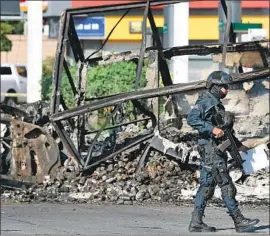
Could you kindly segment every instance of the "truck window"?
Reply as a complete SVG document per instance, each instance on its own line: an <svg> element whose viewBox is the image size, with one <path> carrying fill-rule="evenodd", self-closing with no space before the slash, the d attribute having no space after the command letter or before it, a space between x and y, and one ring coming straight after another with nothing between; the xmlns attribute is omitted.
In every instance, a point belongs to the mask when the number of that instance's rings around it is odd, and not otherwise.
<svg viewBox="0 0 270 236"><path fill-rule="evenodd" d="M11 68L9 67L0 67L0 74L3 75L11 75L12 73Z"/></svg>
<svg viewBox="0 0 270 236"><path fill-rule="evenodd" d="M16 66L18 74L23 77L27 77L27 71L25 66Z"/></svg>

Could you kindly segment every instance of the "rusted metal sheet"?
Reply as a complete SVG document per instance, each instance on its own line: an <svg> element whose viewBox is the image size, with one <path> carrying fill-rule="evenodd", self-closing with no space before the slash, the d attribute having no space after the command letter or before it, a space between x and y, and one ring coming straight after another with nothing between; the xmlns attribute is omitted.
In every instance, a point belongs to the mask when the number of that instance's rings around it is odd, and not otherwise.
<svg viewBox="0 0 270 236"><path fill-rule="evenodd" d="M47 133L44 129L39 126L20 121L12 118L6 118L10 123L10 128L12 141L11 152L12 155L10 169L10 176L18 180L32 182L42 183L44 176L52 173L54 168L56 168L60 163L60 156L57 144L51 135Z"/></svg>

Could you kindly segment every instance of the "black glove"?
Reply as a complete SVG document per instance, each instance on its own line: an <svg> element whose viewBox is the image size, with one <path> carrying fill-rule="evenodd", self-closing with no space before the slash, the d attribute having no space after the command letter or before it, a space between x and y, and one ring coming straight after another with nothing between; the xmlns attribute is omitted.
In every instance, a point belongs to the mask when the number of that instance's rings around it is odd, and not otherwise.
<svg viewBox="0 0 270 236"><path fill-rule="evenodd" d="M242 145L238 148L239 150L239 151L243 152L247 154L247 153L249 149L247 146L243 145Z"/></svg>

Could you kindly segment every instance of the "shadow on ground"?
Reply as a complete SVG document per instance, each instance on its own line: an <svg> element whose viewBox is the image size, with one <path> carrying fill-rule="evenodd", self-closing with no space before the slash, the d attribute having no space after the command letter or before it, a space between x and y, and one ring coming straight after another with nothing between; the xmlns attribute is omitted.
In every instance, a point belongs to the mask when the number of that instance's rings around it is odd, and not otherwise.
<svg viewBox="0 0 270 236"><path fill-rule="evenodd" d="M258 226L254 227L256 226L250 228L248 231L245 232L254 232L267 229L270 229L270 225L261 225L263 226Z"/></svg>
<svg viewBox="0 0 270 236"><path fill-rule="evenodd" d="M270 229L270 225L260 225L262 226L251 227L247 230L243 231L246 232L254 232L267 229ZM234 230L236 228L217 228L217 231Z"/></svg>
<svg viewBox="0 0 270 236"><path fill-rule="evenodd" d="M236 228L218 228L215 230L219 231L232 230Z"/></svg>

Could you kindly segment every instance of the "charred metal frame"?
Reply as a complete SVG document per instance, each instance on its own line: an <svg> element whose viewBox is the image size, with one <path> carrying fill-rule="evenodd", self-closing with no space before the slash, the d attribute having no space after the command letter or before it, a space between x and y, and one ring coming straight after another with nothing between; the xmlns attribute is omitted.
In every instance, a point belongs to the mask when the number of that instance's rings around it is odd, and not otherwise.
<svg viewBox="0 0 270 236"><path fill-rule="evenodd" d="M54 68L53 81L53 94L51 102L51 121L54 127L66 148L82 170L87 170L93 167L119 153L146 141L150 142L154 135L156 128L156 117L152 112L148 111L140 104L139 100L145 98L153 98L163 96L172 95L173 105L177 107L178 102L178 98L177 94L187 91L205 88L205 82L173 85L166 59L169 59L174 56L195 54L202 55L206 55L212 53L222 53L222 45L211 46L189 46L164 49L152 13L151 6L165 5L189 1L157 0L149 0L149 1L121 4L111 6L89 7L68 9L63 12L60 21L60 31ZM145 7L144 20L143 25L148 17L156 46L147 49L143 46L145 42L144 39L138 58L137 77L136 84L138 84L141 74L142 66L142 62L146 54L153 53L157 53L157 67L165 87L120 94L95 99L86 105L85 101L92 100L85 97L86 75L85 70L90 66L104 59L101 57L91 58L92 55L86 58L85 57L74 27L73 16L83 14L89 14L123 10L127 10L125 14L130 10ZM136 107L146 114L152 120L153 126L152 132L136 138L129 144L118 148L116 152L105 153L95 162L90 163L92 150L94 143L90 147L87 156L87 160L83 160L79 150L81 146L82 137L85 133L84 126L85 122L84 117L85 113L112 106L116 111L119 105L127 101L132 101ZM75 95L77 108L67 109L61 95L62 74L63 70L66 72L74 97ZM248 73L235 75L234 78L235 82L240 82L269 77L270 73L270 68L263 69ZM72 49L77 66L77 73L78 82L76 86L70 72L64 55L67 49L67 41L69 41ZM258 44L254 43L243 43L239 44L228 45L227 52L234 51L258 51ZM64 129L62 121L68 121L77 134L77 140L72 140ZM225 0L221 0L224 11L227 16L227 12ZM235 37L233 37L233 31L230 32L231 43L235 43ZM105 128L105 124L100 131L96 131L97 135ZM261 50L262 58L267 53ZM143 34L145 37L146 30L144 25L143 30ZM60 111L60 104L64 107L64 111ZM145 149L147 153L150 146L148 144ZM146 154L144 153L140 163L144 159ZM121 124L110 128L118 127L125 124ZM264 66L268 62L264 60ZM69 120L74 117L76 120ZM125 52L127 56L130 52ZM137 122L133 121L126 124ZM239 72L242 72L240 68Z"/></svg>

